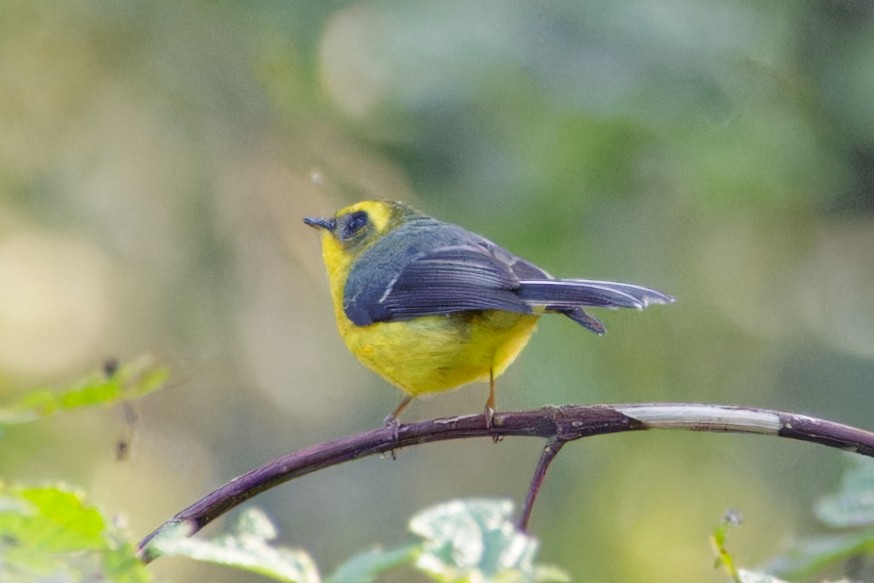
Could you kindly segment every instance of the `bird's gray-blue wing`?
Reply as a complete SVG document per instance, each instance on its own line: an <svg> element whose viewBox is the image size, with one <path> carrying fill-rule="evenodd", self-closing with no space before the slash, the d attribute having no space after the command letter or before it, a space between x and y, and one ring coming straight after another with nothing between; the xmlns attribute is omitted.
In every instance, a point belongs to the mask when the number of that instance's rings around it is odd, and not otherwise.
<svg viewBox="0 0 874 583"><path fill-rule="evenodd" d="M530 314L536 307L563 314L599 335L605 330L598 320L584 311L583 307L642 308L653 303L671 303L674 299L655 290L631 284L590 280L555 279L532 263L513 255L500 246L454 225L442 224L442 228L417 236L401 231L391 232L359 258L349 275L344 292L344 312L353 323L362 326L378 322L413 319L422 316L451 314L456 312L493 309Z"/></svg>
<svg viewBox="0 0 874 583"><path fill-rule="evenodd" d="M512 261L517 259L502 249L485 241L451 244L420 252L397 263L394 267L382 265L380 269L368 269L360 262L350 275L345 291L344 310L351 321L358 325L366 325L376 322L411 319L422 316L448 314L463 311L495 309L529 314L532 310L527 302L516 294L519 287L519 277L514 273ZM530 276L537 268L525 262L524 272ZM355 273L360 266L361 272Z"/></svg>

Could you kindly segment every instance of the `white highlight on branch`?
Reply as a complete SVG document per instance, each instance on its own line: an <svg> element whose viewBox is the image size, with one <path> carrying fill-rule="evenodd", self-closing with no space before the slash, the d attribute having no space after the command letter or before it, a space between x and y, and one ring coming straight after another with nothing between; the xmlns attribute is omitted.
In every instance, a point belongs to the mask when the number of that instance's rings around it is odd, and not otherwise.
<svg viewBox="0 0 874 583"><path fill-rule="evenodd" d="M729 431L739 431L766 434L777 434L782 427L780 416L773 412L743 408L712 405L700 405L680 404L676 405L654 404L617 406L616 410L629 417L636 419L650 428Z"/></svg>

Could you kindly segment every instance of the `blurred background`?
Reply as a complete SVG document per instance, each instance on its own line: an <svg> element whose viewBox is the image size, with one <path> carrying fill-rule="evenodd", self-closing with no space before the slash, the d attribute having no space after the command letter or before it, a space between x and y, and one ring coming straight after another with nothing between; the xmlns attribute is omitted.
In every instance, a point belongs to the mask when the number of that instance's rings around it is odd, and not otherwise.
<svg viewBox="0 0 874 583"><path fill-rule="evenodd" d="M134 422L115 409L76 413L7 432L0 448L3 480L68 481L141 537L175 512L239 473L303 446L377 426L401 395L355 361L336 334L317 234L300 222L304 215L324 215L364 197L406 200L427 212L477 231L561 276L609 279L649 285L675 295L678 303L637 312L599 312L610 332L600 339L564 318L545 318L525 353L499 382L499 410L552 404L648 401L713 402L791 410L874 429L874 86L874 3L850 0L755 2L749 0L545 2L463 1L43 2L0 0L0 366L0 397L8 401L30 387L62 385L106 360L150 353L172 370L171 387L134 404ZM532 531L542 542L541 560L562 566L578 581L724 581L713 565L707 537L728 507L740 510L746 519L728 542L739 563L754 566L817 527L809 510L814 500L836 484L843 461L839 453L816 446L750 436L650 433L603 437L567 446L554 464L533 517ZM542 443L534 440L452 442L400 451L397 460L370 458L311 475L256 498L281 528L281 543L311 551L324 573L361 549L405 542L407 518L425 506L466 495L522 499ZM412 404L405 421L481 410L487 388L474 386ZM153 564L161 580L255 581L260 579L177 559ZM117 461L116 442L131 437L131 458Z"/></svg>

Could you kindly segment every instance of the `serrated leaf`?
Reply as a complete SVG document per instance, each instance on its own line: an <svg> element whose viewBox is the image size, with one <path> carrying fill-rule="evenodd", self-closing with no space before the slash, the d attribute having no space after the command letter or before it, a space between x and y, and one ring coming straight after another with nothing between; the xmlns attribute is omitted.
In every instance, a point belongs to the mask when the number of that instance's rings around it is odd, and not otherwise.
<svg viewBox="0 0 874 583"><path fill-rule="evenodd" d="M107 547L103 534L105 526L102 516L97 510L84 505L80 494L55 487L39 487L33 488L17 487L10 489L4 499L4 510L0 512L0 535L7 541L15 541L15 546L28 552L47 553L61 553L76 550L97 550Z"/></svg>
<svg viewBox="0 0 874 583"><path fill-rule="evenodd" d="M262 511L256 508L250 508L240 514L237 522L236 529L237 536L242 539L250 539L266 541L271 541L276 539L278 535L276 527L267 515Z"/></svg>
<svg viewBox="0 0 874 583"><path fill-rule="evenodd" d="M323 583L370 583L376 580L377 575L402 566L414 564L421 551L421 544L414 544L396 549L388 550L375 549L361 553L352 557L341 565Z"/></svg>
<svg viewBox="0 0 874 583"><path fill-rule="evenodd" d="M197 560L236 568L257 573L276 580L291 583L320 583L317 567L305 551L269 544L276 536L275 528L264 513L256 509L250 509L243 512L233 533L217 537L207 541L188 537L188 527L184 524L164 529L149 544L149 552L165 556L183 556Z"/></svg>
<svg viewBox="0 0 874 583"><path fill-rule="evenodd" d="M416 560L417 567L436 581L443 583L463 583L498 582L507 583L545 581L569 581L567 575L555 568L537 568L533 562L539 545L534 538L518 530L511 520L513 507L509 500L467 499L453 501L427 509L415 515L410 522L410 530L423 539L422 552Z"/></svg>
<svg viewBox="0 0 874 583"><path fill-rule="evenodd" d="M0 488L0 553L3 559L0 563L0 580L39 581L48 579L69 581L106 580L121 583L143 583L151 577L144 565L136 558L132 545L121 540L110 527L97 509L85 503L81 494L62 486L43 486L35 487L17 486Z"/></svg>
<svg viewBox="0 0 874 583"><path fill-rule="evenodd" d="M843 473L838 492L831 495L823 496L817 503L814 510L818 518L827 525L838 528L866 526L874 525L874 460L858 456L853 456L848 458L849 467Z"/></svg>
<svg viewBox="0 0 874 583"><path fill-rule="evenodd" d="M122 366L108 375L103 372L96 372L71 386L60 390L43 389L30 392L11 404L0 408L0 426L20 424L47 417L62 411L85 407L112 405L120 401L134 399L159 389L164 385L168 375L166 369L155 367L150 358L143 357Z"/></svg>

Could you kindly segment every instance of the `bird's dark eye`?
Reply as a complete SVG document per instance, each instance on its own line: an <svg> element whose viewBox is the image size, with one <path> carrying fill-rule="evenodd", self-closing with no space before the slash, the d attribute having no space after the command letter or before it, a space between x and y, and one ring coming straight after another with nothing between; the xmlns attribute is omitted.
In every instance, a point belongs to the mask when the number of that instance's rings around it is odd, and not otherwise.
<svg viewBox="0 0 874 583"><path fill-rule="evenodd" d="M344 239L352 238L357 233L368 224L368 214L364 211L357 211L348 216L348 217L343 228L342 237Z"/></svg>

